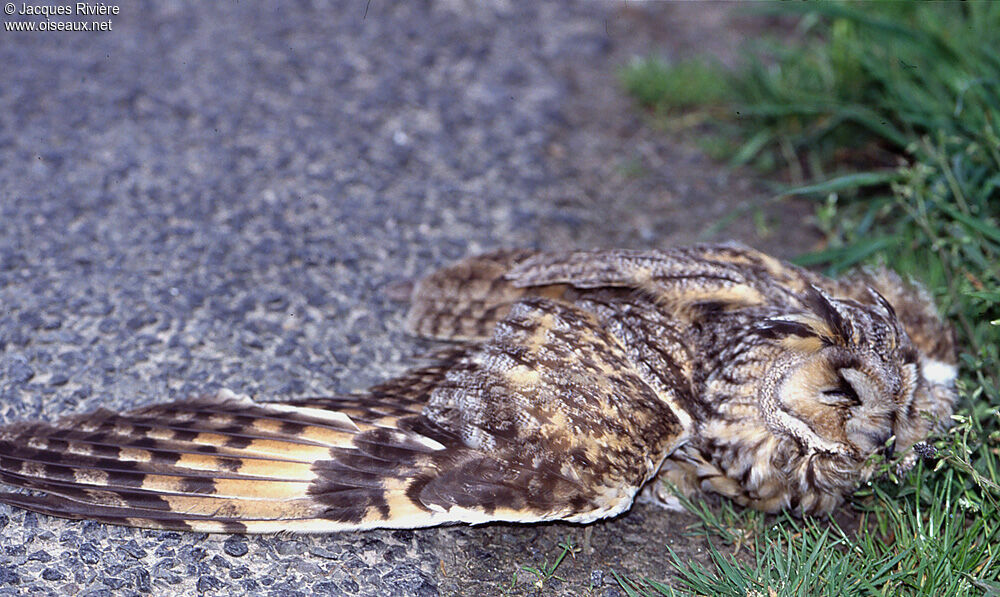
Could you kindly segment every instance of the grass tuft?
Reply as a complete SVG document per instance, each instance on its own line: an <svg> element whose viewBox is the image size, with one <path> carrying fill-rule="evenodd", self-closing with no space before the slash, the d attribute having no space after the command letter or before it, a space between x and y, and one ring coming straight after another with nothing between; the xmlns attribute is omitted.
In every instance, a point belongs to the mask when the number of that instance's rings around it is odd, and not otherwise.
<svg viewBox="0 0 1000 597"><path fill-rule="evenodd" d="M837 3L765 4L763 11L798 17L799 43L760 45L746 67L724 73L702 61L694 89L713 77L724 81L702 103L678 92L688 71L652 60L629 67L622 76L627 90L661 117L705 124L710 118L691 118L691 113L725 117L711 137L726 136L725 155L733 164L749 164L777 178L778 194L815 200L814 224L825 234L825 246L796 260L835 275L857 265L880 262L923 283L934 294L943 313L954 323L960 343L960 407L951 431L932 440L936 453L897 483L882 481L863 488L851 500L861 519L857 528L841 529L834 520L799 520L783 515L767 522L759 514L691 505L705 533L733 549L713 550L710 568L673 560L679 581L693 593L717 595L797 595L828 594L957 595L1000 594L1000 260L1000 53L1000 3ZM661 585L620 579L623 589L643 596L669 594Z"/></svg>
<svg viewBox="0 0 1000 597"><path fill-rule="evenodd" d="M721 104L729 100L732 92L729 86L729 75L719 63L700 60L680 62L672 65L659 58L651 57L644 59L638 59L621 72L622 83L628 93L634 97L643 107L656 111L665 111L701 107L713 104Z"/></svg>

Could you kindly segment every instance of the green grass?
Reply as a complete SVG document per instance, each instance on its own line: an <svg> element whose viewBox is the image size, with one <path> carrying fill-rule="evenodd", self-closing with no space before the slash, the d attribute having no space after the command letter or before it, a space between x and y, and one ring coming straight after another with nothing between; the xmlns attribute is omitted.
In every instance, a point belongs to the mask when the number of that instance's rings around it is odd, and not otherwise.
<svg viewBox="0 0 1000 597"><path fill-rule="evenodd" d="M532 576L528 577L531 586L537 591L545 591L548 583L553 580L566 582L565 578L558 576L556 572L568 555L574 557L583 549L573 543L573 539L568 536L557 544L559 551L550 563L548 556L539 566L523 565L512 573L510 583L501 588L504 595L521 594L524 588L523 583L519 583L518 572L527 572Z"/></svg>
<svg viewBox="0 0 1000 597"><path fill-rule="evenodd" d="M534 575L535 579L534 585L538 589L542 589L547 581L554 579L565 582L566 580L556 575L557 570L567 555L574 555L580 551L580 548L574 545L573 541L568 537L558 544L561 551L550 564L547 557L541 566L534 567L530 566L522 566L521 569Z"/></svg>
<svg viewBox="0 0 1000 597"><path fill-rule="evenodd" d="M622 82L627 92L641 104L652 109L668 111L676 111L688 108L697 108L713 104L723 104L732 94L727 85L727 74L719 63L700 60L692 60L670 65L655 56L636 61L622 72ZM671 76L661 76L665 72L669 72Z"/></svg>
<svg viewBox="0 0 1000 597"><path fill-rule="evenodd" d="M625 68L622 85L659 118L705 128L715 151L733 164L754 166L774 179L777 196L796 196L815 201L814 224L826 235L825 248L799 258L797 262L835 274L858 265L879 262L923 282L935 295L941 310L954 324L960 343L960 404L953 429L933 442L937 452L903 479L888 479L863 488L852 498L852 507L861 512L859 528L842 529L830 520L770 519L755 513L690 505L701 520L700 529L718 544L741 547L716 549L708 568L673 559L677 579L684 591L712 595L955 595L1000 594L1000 378L1000 53L1000 3L976 2L957 4L883 2L863 4L822 3L765 5L763 10L795 17L798 44L762 44L747 65L729 73L706 61L674 66L650 60ZM622 588L630 595L672 595L664 585L621 578ZM677 91L695 67L693 90L714 86L701 103Z"/></svg>

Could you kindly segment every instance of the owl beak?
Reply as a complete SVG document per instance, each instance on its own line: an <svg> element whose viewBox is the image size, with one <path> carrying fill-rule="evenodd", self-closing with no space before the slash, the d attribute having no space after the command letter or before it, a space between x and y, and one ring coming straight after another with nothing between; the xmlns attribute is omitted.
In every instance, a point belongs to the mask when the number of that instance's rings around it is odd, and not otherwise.
<svg viewBox="0 0 1000 597"><path fill-rule="evenodd" d="M874 448L873 452L880 454L888 461L894 456L895 450L895 436L890 432L884 432L868 431L862 433L871 443Z"/></svg>
<svg viewBox="0 0 1000 597"><path fill-rule="evenodd" d="M891 437L886 440L883 448L882 453L886 461L890 461L893 457L895 448L895 437Z"/></svg>

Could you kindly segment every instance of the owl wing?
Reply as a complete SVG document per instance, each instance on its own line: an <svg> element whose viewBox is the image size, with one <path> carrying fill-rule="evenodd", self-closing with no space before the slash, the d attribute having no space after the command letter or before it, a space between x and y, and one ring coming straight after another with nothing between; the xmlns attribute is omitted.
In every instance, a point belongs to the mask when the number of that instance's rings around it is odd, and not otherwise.
<svg viewBox="0 0 1000 597"><path fill-rule="evenodd" d="M11 425L0 430L0 481L37 493L0 493L0 502L51 515L139 527L208 532L263 533L282 531L319 532L388 526L401 527L434 524L434 517L415 509L392 489L456 439L419 416L424 391L443 376L447 362L412 371L394 381L400 384L411 382L413 390L263 404L223 390L218 395L153 406L121 414L104 410L47 424ZM372 521L391 512L394 524L376 525Z"/></svg>
<svg viewBox="0 0 1000 597"><path fill-rule="evenodd" d="M608 250L542 253L529 250L505 250L466 259L425 277L413 289L407 323L410 330L418 335L447 340L476 340L488 338L495 324L506 315L515 302L530 295L574 301L588 297L598 288L605 295L613 293L624 300L637 289L646 292L661 302L679 308L695 305L721 306L727 308L796 302L813 285L824 285L824 278L741 245L728 244L681 247L658 251Z"/></svg>
<svg viewBox="0 0 1000 597"><path fill-rule="evenodd" d="M792 303L800 301L812 285L821 283L821 277L750 248L733 243L720 245L699 245L652 251L622 250L603 250L537 254L518 262L505 277L516 288L542 287L557 284L568 284L581 289L606 288L629 288L643 290L660 301L678 306L709 304L730 308Z"/></svg>
<svg viewBox="0 0 1000 597"><path fill-rule="evenodd" d="M505 276L515 264L538 253L530 250L501 250L465 259L426 276L416 284L410 298L410 307L407 318L407 326L410 331L421 336L445 340L479 341L489 338L494 325L508 313L514 302L532 294L543 294L557 299L567 286L559 285L534 291L516 287L506 280Z"/></svg>
<svg viewBox="0 0 1000 597"><path fill-rule="evenodd" d="M0 493L1 502L48 514L142 527L213 532L321 532L374 528L411 528L458 522L570 520L586 521L622 512L669 452L686 439L686 430L676 412L679 402L673 381L655 375L634 360L644 350L648 358L670 359L671 352L631 347L612 331L657 324L619 309L603 319L579 306L538 297L515 303L487 343L445 353L437 364L417 369L361 395L262 404L231 394L154 406L120 414L104 410L56 423L11 425L0 430L0 480L34 493Z"/></svg>

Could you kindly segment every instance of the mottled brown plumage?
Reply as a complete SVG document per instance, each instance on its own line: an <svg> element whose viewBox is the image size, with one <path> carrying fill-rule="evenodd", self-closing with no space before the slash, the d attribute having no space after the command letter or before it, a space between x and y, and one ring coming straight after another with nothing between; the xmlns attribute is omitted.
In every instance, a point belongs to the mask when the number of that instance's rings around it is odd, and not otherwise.
<svg viewBox="0 0 1000 597"><path fill-rule="evenodd" d="M409 528L459 522L570 520L584 523L624 511L639 496L675 508L678 500L661 481L669 481L687 495L713 491L756 509L828 513L873 472L872 455L906 451L947 422L953 407L955 366L951 335L925 292L882 269L831 280L738 245L722 245L651 251L534 252L502 251L464 261L428 276L413 288L408 326L420 335L459 343L431 357L430 364L357 395L266 403L228 393L117 414L105 410L48 424L11 425L0 430L0 481L34 491L0 494L0 501L49 514L145 527L218 532L330 531L386 527Z"/></svg>

